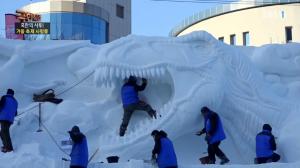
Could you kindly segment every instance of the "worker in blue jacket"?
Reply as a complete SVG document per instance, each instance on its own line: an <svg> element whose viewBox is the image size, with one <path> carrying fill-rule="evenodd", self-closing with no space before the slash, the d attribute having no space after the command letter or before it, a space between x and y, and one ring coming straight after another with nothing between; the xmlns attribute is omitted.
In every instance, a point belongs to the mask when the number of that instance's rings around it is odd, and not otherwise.
<svg viewBox="0 0 300 168"><path fill-rule="evenodd" d="M156 118L156 111L152 109L152 107L148 104L140 100L139 101L138 92L142 91L146 88L147 84L147 80L143 78L142 79L142 85L138 85L137 82L137 78L133 76L130 76L126 83L122 86L121 90L121 94L124 112L123 117L122 123L120 127L120 131L119 134L120 136L124 136L126 130L133 112L137 110L141 110L146 111L149 115L150 117L155 118Z"/></svg>
<svg viewBox="0 0 300 168"><path fill-rule="evenodd" d="M158 165L159 168L178 168L177 163L177 159L173 145L172 141L168 138L166 133L163 131L154 130L151 134L153 136L155 143L154 149L152 151L152 159L157 161Z"/></svg>
<svg viewBox="0 0 300 168"><path fill-rule="evenodd" d="M18 103L16 99L14 97L14 90L12 89L8 89L7 92L7 94L1 97L0 104L0 116L1 130L0 134L3 145L2 149L0 150L4 153L13 151L13 148L10 135L10 130L9 132L10 127L13 123L14 122L14 118L17 114Z"/></svg>
<svg viewBox="0 0 300 168"><path fill-rule="evenodd" d="M269 124L265 124L264 123L262 132L258 133L256 137L256 157L257 155L256 162L258 164L270 162L276 162L280 160L280 155L274 152L276 149L276 145L275 138L272 134L272 128Z"/></svg>
<svg viewBox="0 0 300 168"><path fill-rule="evenodd" d="M70 157L71 157L71 161L70 168L87 168L88 162L88 149L87 142L86 138L84 134L80 132L80 130L78 126L73 126L71 130L69 132L68 130L71 139L73 143L71 152Z"/></svg>
<svg viewBox="0 0 300 168"><path fill-rule="evenodd" d="M221 160L220 164L224 164L229 162L229 160L219 147L221 141L225 139L226 137L223 128L221 120L217 113L216 113L212 111L207 107L202 107L201 112L205 120L204 121L204 128L196 134L200 136L205 133L206 135L205 140L207 141L208 145L208 157L209 159L208 164L215 164L216 159L215 156L216 154Z"/></svg>

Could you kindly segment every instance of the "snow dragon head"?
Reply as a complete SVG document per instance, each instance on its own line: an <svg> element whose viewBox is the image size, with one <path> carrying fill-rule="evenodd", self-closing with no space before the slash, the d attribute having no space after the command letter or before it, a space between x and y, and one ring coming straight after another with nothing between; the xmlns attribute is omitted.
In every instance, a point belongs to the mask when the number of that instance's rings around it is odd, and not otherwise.
<svg viewBox="0 0 300 168"><path fill-rule="evenodd" d="M83 76L94 71L94 83L98 86L113 88L111 96L117 102L118 110L113 112L108 109L103 110L110 111L111 115L103 112L110 124L114 122L114 132L103 135L99 138L99 145L106 150L110 152L119 151L118 154L124 154L131 149L125 147L131 144L143 146L151 140L150 134L153 129L164 129L168 131L171 137L175 137L176 133L184 130L188 123L200 122L200 110L202 106L209 106L215 108L219 106L221 102L215 100L222 100L225 92L222 90L223 78L212 74L221 74L224 70L220 63L221 51L219 47L220 43L209 34L205 32L198 32L187 36L176 38L168 38L144 37L132 35L102 46L93 50L93 52L87 48L80 49L69 58L68 65L78 75ZM118 138L117 131L120 125L123 112L121 102L119 101L121 86L126 78L132 75L141 78L145 78L149 81L146 90L140 93L141 99L149 103L161 116L156 120L151 120L145 115L137 114L138 117L133 117L126 134L124 138ZM97 54L97 59L86 60L84 65L78 63L78 59L89 50L91 54ZM149 141L140 140L145 138ZM111 108L116 107L114 103ZM172 127L176 123L177 127Z"/></svg>
<svg viewBox="0 0 300 168"><path fill-rule="evenodd" d="M129 158L141 158L150 155L152 140L149 135L153 129L165 129L171 138L175 139L188 133L192 133L201 127L201 122L200 110L202 106L207 106L218 112L224 119L228 135L237 144L241 139L247 143L239 146L242 151L247 151L248 155L254 155L253 147L255 142L253 138L264 123L271 123L275 128L275 132L279 134L284 120L289 115L284 115L281 111L295 111L296 107L272 93L265 82L262 73L257 70L249 58L257 48L241 48L227 45L218 41L206 32L196 32L188 35L175 38L165 38L134 36L132 35L102 46L89 52L97 55L96 59L86 60L84 65L74 61L87 52L87 48L80 50L71 56L69 60L69 67L78 75L84 75L94 72L94 82L97 86L101 86L113 88L111 96L117 103L107 103L103 110L104 118L114 128L107 132L103 132L98 141L104 155L116 154ZM143 99L154 107L161 116L156 120L149 119L146 115L135 114L139 117L133 117L125 137L120 138L117 133L123 112L121 103L116 99L120 98L120 89L123 81L131 75L148 79L150 83L146 90L140 94ZM109 105L116 110L108 110ZM273 114L273 118L267 117Z"/></svg>

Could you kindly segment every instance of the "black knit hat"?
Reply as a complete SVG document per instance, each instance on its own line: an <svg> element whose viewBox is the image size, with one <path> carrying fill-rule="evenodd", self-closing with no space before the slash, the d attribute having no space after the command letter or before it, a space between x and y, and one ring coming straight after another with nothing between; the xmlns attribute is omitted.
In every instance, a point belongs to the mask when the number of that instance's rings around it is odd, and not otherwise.
<svg viewBox="0 0 300 168"><path fill-rule="evenodd" d="M201 113L205 113L210 111L211 110L207 107L205 106L201 108Z"/></svg>
<svg viewBox="0 0 300 168"><path fill-rule="evenodd" d="M163 137L167 137L167 133L165 131L161 130L159 131L159 135Z"/></svg>
<svg viewBox="0 0 300 168"><path fill-rule="evenodd" d="M151 134L151 136L155 136L159 134L159 131L157 130L153 130Z"/></svg>
<svg viewBox="0 0 300 168"><path fill-rule="evenodd" d="M131 76L128 78L128 82L131 83L136 83L137 79L135 76Z"/></svg>
<svg viewBox="0 0 300 168"><path fill-rule="evenodd" d="M264 124L263 126L263 130L265 130L272 131L272 127L268 124Z"/></svg>
<svg viewBox="0 0 300 168"><path fill-rule="evenodd" d="M74 134L75 132L75 134L78 133L80 133L80 131L79 127L75 125L76 126L73 126L71 130L67 132L72 133Z"/></svg>
<svg viewBox="0 0 300 168"><path fill-rule="evenodd" d="M12 89L7 89L7 94L12 95L14 95L14 90Z"/></svg>

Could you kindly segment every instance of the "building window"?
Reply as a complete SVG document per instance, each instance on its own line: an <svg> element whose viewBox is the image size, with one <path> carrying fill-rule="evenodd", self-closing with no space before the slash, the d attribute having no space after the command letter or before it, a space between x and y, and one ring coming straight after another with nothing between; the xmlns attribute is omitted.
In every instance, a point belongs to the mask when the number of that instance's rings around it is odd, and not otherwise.
<svg viewBox="0 0 300 168"><path fill-rule="evenodd" d="M236 45L236 36L237 35L234 34L230 35L230 45Z"/></svg>
<svg viewBox="0 0 300 168"><path fill-rule="evenodd" d="M118 4L116 6L116 15L121 18L124 18L124 7Z"/></svg>
<svg viewBox="0 0 300 168"><path fill-rule="evenodd" d="M285 14L284 11L281 11L281 18L284 18Z"/></svg>
<svg viewBox="0 0 300 168"><path fill-rule="evenodd" d="M218 40L224 42L224 37L219 37Z"/></svg>
<svg viewBox="0 0 300 168"><path fill-rule="evenodd" d="M245 46L249 46L250 44L250 39L249 32L243 32L243 45Z"/></svg>
<svg viewBox="0 0 300 168"><path fill-rule="evenodd" d="M286 43L292 42L292 27L288 26L290 27L285 27L285 33L286 39Z"/></svg>

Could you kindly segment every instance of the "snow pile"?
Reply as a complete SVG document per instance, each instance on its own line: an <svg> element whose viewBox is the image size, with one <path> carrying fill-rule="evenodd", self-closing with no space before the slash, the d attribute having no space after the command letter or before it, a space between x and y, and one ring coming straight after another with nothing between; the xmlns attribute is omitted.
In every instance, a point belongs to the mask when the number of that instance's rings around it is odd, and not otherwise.
<svg viewBox="0 0 300 168"><path fill-rule="evenodd" d="M67 132L74 125L78 125L83 133L87 135L90 155L99 147L100 150L93 159L89 167L152 167L141 160L150 159L152 148L154 144L150 134L153 129L162 129L166 131L174 142L180 167L189 168L200 167L198 160L206 150L206 145L202 137L195 136L194 132L202 128L203 122L199 109L205 105L218 112L222 118L227 136L221 147L231 160L230 167L279 167L299 167L300 147L299 141L300 137L295 128L300 127L299 110L300 84L300 44L274 45L267 45L260 47L243 47L229 46L218 41L206 32L196 32L183 37L173 38L145 37L132 35L105 45L97 46L84 41L22 41L0 40L0 72L2 79L0 83L0 90L3 95L7 88L14 88L20 105L19 115L11 129L12 141L16 150L12 153L1 154L0 161L0 167L32 167L36 168L45 167L62 167L62 157L68 158L67 153L71 147L67 145L63 146L60 143L69 139ZM120 88L124 79L131 75L147 78L149 83L145 91L140 93L140 98L150 103L162 117L155 120L148 118L147 114L142 112L136 112L132 117L125 137L119 138L118 131L123 113L122 105L120 99ZM255 156L255 136L261 129L263 123L269 123L273 126L274 134L277 138L279 153L282 157L281 163L276 163L261 165L251 165ZM50 88L54 88L59 98L65 99L61 104L43 103L41 107L42 115L43 131L38 133L38 103L32 102L32 93L39 93ZM120 164L105 164L105 158L111 155L120 155ZM66 151L61 151L58 146ZM214 165L209 167L219 167Z"/></svg>
<svg viewBox="0 0 300 168"><path fill-rule="evenodd" d="M0 163L1 161L1 167L11 167L15 168L22 167L43 167L48 168L55 167L55 161L44 156L42 156L40 151L39 150L39 144L37 143L30 143L32 144L28 144L22 145L20 149L17 150L21 151L16 154L15 153L1 154Z"/></svg>

